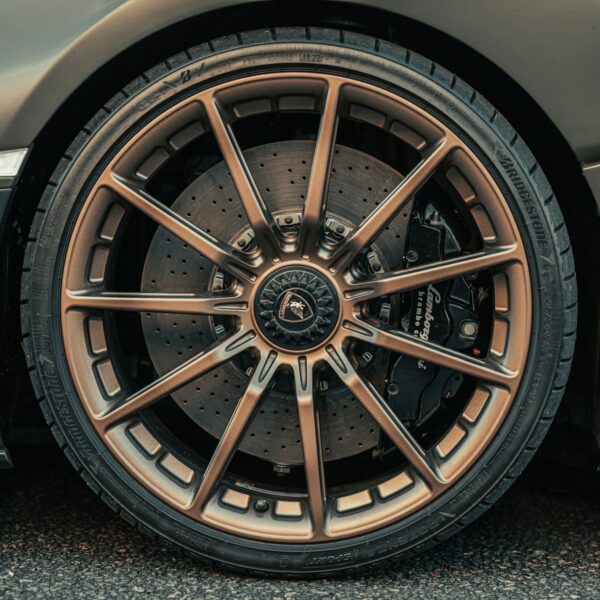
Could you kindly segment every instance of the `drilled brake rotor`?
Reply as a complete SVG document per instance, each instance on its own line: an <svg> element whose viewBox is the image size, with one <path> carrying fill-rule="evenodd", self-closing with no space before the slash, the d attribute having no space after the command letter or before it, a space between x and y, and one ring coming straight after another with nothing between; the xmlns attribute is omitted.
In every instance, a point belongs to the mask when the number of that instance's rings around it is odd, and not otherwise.
<svg viewBox="0 0 600 600"><path fill-rule="evenodd" d="M360 223L401 180L401 175L388 165L360 151L337 145L334 157L327 201L327 216L351 229ZM314 149L313 141L286 141L256 147L245 151L244 155L258 187L271 213L282 218L302 211ZM220 162L198 177L172 205L174 210L218 239L235 243L249 232L245 214L225 164ZM278 463L298 464L303 462L295 395L278 384L264 396L259 409L240 446L241 451ZM150 246L143 274L141 289L148 292L202 292L214 287L216 271L211 263L164 229L159 228ZM157 374L161 375L176 367L216 340L220 332L211 316L146 313L142 321L148 351ZM329 461L351 456L377 446L380 429L362 407L343 386L332 385L321 395L320 420L324 460ZM230 361L174 393L172 397L189 417L215 438L221 437L248 379L239 364ZM406 232L410 215L400 212L382 232L373 246L388 268L400 265L403 256Z"/></svg>

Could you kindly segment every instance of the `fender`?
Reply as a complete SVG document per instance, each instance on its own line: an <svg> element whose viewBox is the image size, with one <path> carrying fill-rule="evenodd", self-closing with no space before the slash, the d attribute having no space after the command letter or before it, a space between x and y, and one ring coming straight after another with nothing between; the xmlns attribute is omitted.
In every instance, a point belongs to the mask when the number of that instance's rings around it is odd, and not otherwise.
<svg viewBox="0 0 600 600"><path fill-rule="evenodd" d="M580 161L592 165L600 160L600 121L597 117L600 104L600 75L597 58L600 54L600 36L597 28L600 21L600 4L594 0L581 0L575 9L570 1L547 0L488 2L477 0L360 0L361 5L383 10L424 23L466 44L502 69L532 97L556 125ZM252 0L170 0L167 6L163 0L55 0L46 4L35 0L7 1L0 10L0 87L3 91L0 101L0 150L29 147L47 121L76 88L99 68L128 47L156 32L180 21L219 9L240 5L240 10L248 10ZM597 169L590 169L595 182L598 178ZM312 5L316 11L326 2ZM23 22L22 15L30 15L30 20ZM273 2L280 9L284 3Z"/></svg>

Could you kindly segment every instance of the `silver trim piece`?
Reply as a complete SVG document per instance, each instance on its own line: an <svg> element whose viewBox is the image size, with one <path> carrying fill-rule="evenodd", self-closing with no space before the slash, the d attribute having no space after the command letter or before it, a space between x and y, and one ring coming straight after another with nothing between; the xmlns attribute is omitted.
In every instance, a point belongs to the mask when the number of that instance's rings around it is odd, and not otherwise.
<svg viewBox="0 0 600 600"><path fill-rule="evenodd" d="M17 176L23 163L28 151L27 147L22 149L4 151L0 151L0 177L13 177Z"/></svg>
<svg viewBox="0 0 600 600"><path fill-rule="evenodd" d="M582 171L590 187L595 198L599 213L600 215L600 161L596 161L598 162L583 164L582 167Z"/></svg>

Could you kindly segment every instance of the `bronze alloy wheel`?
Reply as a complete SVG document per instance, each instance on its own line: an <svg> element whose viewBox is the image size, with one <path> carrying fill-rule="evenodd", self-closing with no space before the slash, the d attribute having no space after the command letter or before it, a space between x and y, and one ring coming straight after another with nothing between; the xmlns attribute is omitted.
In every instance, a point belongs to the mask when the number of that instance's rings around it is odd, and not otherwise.
<svg viewBox="0 0 600 600"><path fill-rule="evenodd" d="M286 30L291 39L262 32L195 48L132 83L77 137L47 194L29 264L47 286L29 295L46 305L24 309L39 350L33 349L52 417L89 483L130 519L196 553L235 566L270 572L329 572L377 560L420 545L470 519L503 490L527 461L522 449L539 443L558 401L550 392L566 329L563 252L550 211L556 208L540 169L529 170L527 150L496 111L486 122L482 117L489 106L454 76L392 45L361 36L340 38L328 30Z"/></svg>

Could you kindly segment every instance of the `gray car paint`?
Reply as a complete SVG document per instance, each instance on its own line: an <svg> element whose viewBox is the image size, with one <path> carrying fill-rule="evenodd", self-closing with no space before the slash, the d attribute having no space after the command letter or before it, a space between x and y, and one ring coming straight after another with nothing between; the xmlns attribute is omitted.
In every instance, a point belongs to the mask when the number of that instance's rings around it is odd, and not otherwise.
<svg viewBox="0 0 600 600"><path fill-rule="evenodd" d="M383 9L420 21L462 41L504 70L534 98L562 133L580 161L590 163L600 161L600 120L597 116L600 101L600 1L591 0L362 0L355 3ZM247 4L249 0L142 0L3 0L0 9L0 150L29 146L50 117L71 93L98 68L123 50L152 33L184 19L216 9L237 4Z"/></svg>

